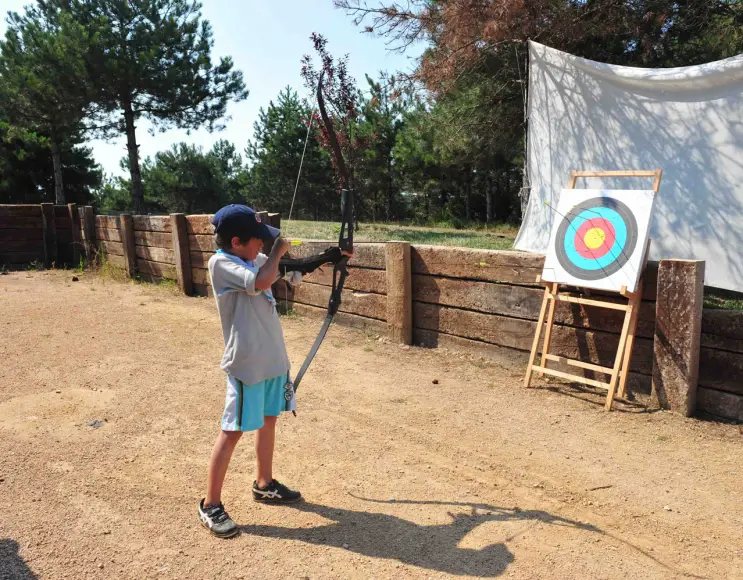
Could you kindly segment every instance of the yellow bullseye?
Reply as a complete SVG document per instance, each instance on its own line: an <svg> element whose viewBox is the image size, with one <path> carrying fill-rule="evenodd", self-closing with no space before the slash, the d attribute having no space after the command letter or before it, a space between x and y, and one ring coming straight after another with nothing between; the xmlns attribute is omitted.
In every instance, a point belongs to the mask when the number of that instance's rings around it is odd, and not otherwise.
<svg viewBox="0 0 743 580"><path fill-rule="evenodd" d="M597 249L603 245L606 237L604 230L600 228L590 228L586 233L584 237L584 242L587 248L592 249Z"/></svg>

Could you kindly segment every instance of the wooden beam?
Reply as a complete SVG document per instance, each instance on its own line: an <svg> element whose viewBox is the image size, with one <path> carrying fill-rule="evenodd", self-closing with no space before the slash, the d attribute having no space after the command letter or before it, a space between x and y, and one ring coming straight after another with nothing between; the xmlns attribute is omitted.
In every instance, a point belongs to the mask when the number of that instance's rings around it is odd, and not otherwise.
<svg viewBox="0 0 743 580"><path fill-rule="evenodd" d="M54 205L50 203L41 203L42 219L42 223L44 246L44 261L48 268L57 261L57 246L56 219L54 211Z"/></svg>
<svg viewBox="0 0 743 580"><path fill-rule="evenodd" d="M70 219L72 236L71 246L72 250L72 262L75 267L80 263L80 253L83 248L82 241L80 215L76 204L67 204L69 219Z"/></svg>
<svg viewBox="0 0 743 580"><path fill-rule="evenodd" d="M178 285L181 291L187 295L191 295L193 292L190 255L187 227L187 223L185 214L179 213L170 214L170 222L172 226L172 239Z"/></svg>
<svg viewBox="0 0 743 580"><path fill-rule="evenodd" d="M169 233L148 231L136 231L135 229L134 234L135 244L143 246L158 247L172 249L173 243L173 234Z"/></svg>
<svg viewBox="0 0 743 580"><path fill-rule="evenodd" d="M656 331L654 343L653 394L659 406L688 417L694 413L696 402L696 393L699 376L699 369L705 266L704 261L686 260L661 260L658 279L658 299L656 305Z"/></svg>
<svg viewBox="0 0 743 580"><path fill-rule="evenodd" d="M539 366L534 366L533 369L541 374L546 374L576 382L600 388L608 389L610 384L574 375L560 371Z"/></svg>
<svg viewBox="0 0 743 580"><path fill-rule="evenodd" d="M612 373L613 369L606 367L564 357L563 357L548 353L543 357L552 361L565 364L576 367L603 373L608 375Z"/></svg>
<svg viewBox="0 0 743 580"><path fill-rule="evenodd" d="M130 278L136 276L136 262L135 239L135 233L132 215L120 215L119 219L121 236L124 249L125 267L127 274Z"/></svg>
<svg viewBox="0 0 743 580"><path fill-rule="evenodd" d="M137 258L163 263L175 265L176 264L175 253L172 249L144 246L136 246L135 251Z"/></svg>
<svg viewBox="0 0 743 580"><path fill-rule="evenodd" d="M95 227L95 214L92 206L84 206L81 208L82 212L81 222L85 240L85 246L86 258L89 260L93 260L95 253L96 228Z"/></svg>
<svg viewBox="0 0 743 580"><path fill-rule="evenodd" d="M625 311L629 308L626 304L622 304L605 301L575 297L558 293L554 297L559 301L572 303L586 305L615 310Z"/></svg>
<svg viewBox="0 0 743 580"><path fill-rule="evenodd" d="M412 344L413 327L412 306L411 257L411 248L409 242L387 242L385 246L386 257L387 303L386 318L389 336L394 343L408 345Z"/></svg>
<svg viewBox="0 0 743 580"><path fill-rule="evenodd" d="M526 388L530 387L530 384L537 354L540 337L549 301L548 296L549 298L550 291L548 287L545 287L542 303L536 326L536 330L532 344L529 360L527 366L527 371L524 382Z"/></svg>
<svg viewBox="0 0 743 580"><path fill-rule="evenodd" d="M151 216L137 215L133 217L135 231L147 231L168 233L172 232L171 219L169 216Z"/></svg>

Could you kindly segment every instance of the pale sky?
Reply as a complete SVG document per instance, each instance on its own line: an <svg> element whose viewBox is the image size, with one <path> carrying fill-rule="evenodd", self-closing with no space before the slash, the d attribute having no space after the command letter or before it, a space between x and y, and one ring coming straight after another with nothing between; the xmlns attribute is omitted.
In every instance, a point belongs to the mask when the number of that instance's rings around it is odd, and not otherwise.
<svg viewBox="0 0 743 580"><path fill-rule="evenodd" d="M328 38L328 48L333 57L349 54L349 69L360 87L366 90L365 73L375 78L382 69L391 72L411 70L424 45L413 46L403 55L389 51L384 40L364 34L344 12L334 8L331 0L203 0L202 16L212 24L214 38L213 61L217 62L219 56L232 55L235 68L243 72L245 83L250 92L247 101L229 104L228 113L232 118L224 131L211 134L204 130L190 133L174 130L149 136L147 122L138 123L137 136L142 159L181 141L202 145L206 150L220 137L233 142L241 154L253 132L253 124L261 107L266 108L270 100L275 100L280 90L289 85L302 96L307 96L300 74L300 60L305 53L315 56L310 36L314 31ZM108 174L122 175L118 161L127 154L124 136L106 143L98 141L91 142L96 160ZM6 28L5 16L8 11L21 11L30 0L0 0L0 11L3 16L0 26L0 35L4 36Z"/></svg>

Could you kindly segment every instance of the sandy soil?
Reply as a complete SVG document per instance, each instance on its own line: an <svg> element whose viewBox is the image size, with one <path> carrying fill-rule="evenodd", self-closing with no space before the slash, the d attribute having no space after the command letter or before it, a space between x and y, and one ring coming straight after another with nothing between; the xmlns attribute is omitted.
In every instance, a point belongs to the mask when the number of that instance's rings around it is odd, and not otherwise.
<svg viewBox="0 0 743 580"><path fill-rule="evenodd" d="M89 274L72 283L70 272L23 272L0 276L0 487L0 578L442 578L446 577L575 578L743 578L743 435L738 427L625 408L606 415L596 395L543 387L524 391L520 366L466 358L454 353L396 346L356 331L333 326L298 395L300 416L281 419L275 475L303 492L307 502L293 507L255 505L248 490L253 478L252 436L244 438L233 460L223 499L243 533L231 540L214 539L199 525L195 509L204 492L206 461L219 426L224 394L223 374L218 367L222 344L213 300L179 297L162 288L103 281ZM320 325L314 318L284 318L285 333L294 364L298 367Z"/></svg>

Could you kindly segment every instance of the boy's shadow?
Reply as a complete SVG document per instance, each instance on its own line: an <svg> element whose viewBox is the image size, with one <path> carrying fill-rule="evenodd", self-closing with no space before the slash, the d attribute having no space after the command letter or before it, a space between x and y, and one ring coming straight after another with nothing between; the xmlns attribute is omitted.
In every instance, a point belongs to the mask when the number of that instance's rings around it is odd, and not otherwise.
<svg viewBox="0 0 743 580"><path fill-rule="evenodd" d="M0 579L5 580L35 580L37 577L28 567L19 554L19 547L17 542L11 539L0 539Z"/></svg>
<svg viewBox="0 0 743 580"><path fill-rule="evenodd" d="M240 527L244 534L297 540L318 545L346 546L351 551L371 557L397 560L403 563L455 575L470 575L484 577L494 577L503 573L515 558L503 542L492 544L481 549L459 548L458 544L469 532L482 523L493 521L520 521L537 523L541 522L572 527L589 531L600 531L595 527L552 515L543 511L521 511L517 508L507 509L481 504L465 504L445 502L396 501L378 503L401 503L460 506L469 508L471 513L448 514L453 520L445 524L421 525L391 515L335 508L306 502L290 506L300 511L319 515L335 523L309 528L289 528L276 526L248 525Z"/></svg>

